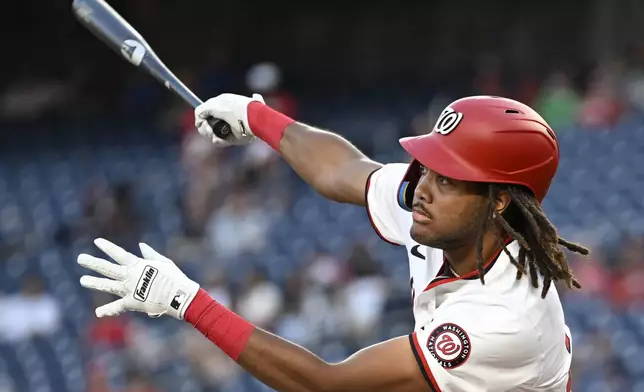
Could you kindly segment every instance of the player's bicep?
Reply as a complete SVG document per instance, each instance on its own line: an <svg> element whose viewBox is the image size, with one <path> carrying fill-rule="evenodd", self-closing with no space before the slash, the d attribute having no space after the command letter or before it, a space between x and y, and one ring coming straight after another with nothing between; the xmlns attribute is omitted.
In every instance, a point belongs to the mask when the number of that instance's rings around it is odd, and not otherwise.
<svg viewBox="0 0 644 392"><path fill-rule="evenodd" d="M338 194L332 199L361 206L366 206L365 190L370 179L371 174L380 169L383 165L374 161L365 158L353 160L342 166L341 170L337 170L334 174L334 182L333 189L338 190Z"/></svg>
<svg viewBox="0 0 644 392"><path fill-rule="evenodd" d="M365 190L365 196L368 215L371 223L377 233L383 240L396 245L404 245L408 237L411 220L410 214L401 199L401 186L402 180L408 168L408 164L388 164L374 172L369 176Z"/></svg>
<svg viewBox="0 0 644 392"><path fill-rule="evenodd" d="M333 392L387 392L391 391L402 392L412 392L427 391L427 384L418 368L413 352L410 347L408 337L404 336L380 343L361 350L344 361L334 365L335 371L331 372L333 379Z"/></svg>

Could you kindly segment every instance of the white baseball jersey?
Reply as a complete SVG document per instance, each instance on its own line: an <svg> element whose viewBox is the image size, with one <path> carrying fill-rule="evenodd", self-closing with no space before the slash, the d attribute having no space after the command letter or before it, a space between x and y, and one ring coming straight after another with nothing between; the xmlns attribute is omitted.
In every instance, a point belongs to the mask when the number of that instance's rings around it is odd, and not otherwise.
<svg viewBox="0 0 644 392"><path fill-rule="evenodd" d="M481 283L476 271L465 276L455 276L444 260L443 251L414 243L409 234L412 223L411 211L405 206L402 180L409 164L388 164L373 173L368 180L366 193L368 214L375 229L384 240L407 248L410 268L415 328L410 337L411 346L422 373L433 391L454 392L552 391L557 392L570 391L571 337L565 322L561 303L555 287L551 287L545 299L541 299L541 290L532 287L529 277L516 278L516 268L505 253L500 251L485 264L485 286ZM507 243L508 250L517 258L519 247L518 242Z"/></svg>

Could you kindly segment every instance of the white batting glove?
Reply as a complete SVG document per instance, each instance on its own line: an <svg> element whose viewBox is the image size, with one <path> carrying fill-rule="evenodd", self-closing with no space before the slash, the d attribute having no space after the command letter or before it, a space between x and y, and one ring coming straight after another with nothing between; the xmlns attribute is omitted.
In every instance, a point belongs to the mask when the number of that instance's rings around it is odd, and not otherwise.
<svg viewBox="0 0 644 392"><path fill-rule="evenodd" d="M254 94L252 98L240 95L226 93L210 99L197 107L195 110L195 124L200 134L211 140L214 144L223 146L234 145L243 145L248 144L255 139L248 122L247 109L248 105L254 101L265 103L263 97L259 94ZM212 117L223 120L230 125L233 138L226 140L221 139L215 135L207 120Z"/></svg>
<svg viewBox="0 0 644 392"><path fill-rule="evenodd" d="M116 245L106 240L98 238L93 243L119 264L86 254L78 255L78 264L111 279L100 278L86 275L81 277L80 283L83 287L120 296L120 299L99 307L95 311L97 317L115 316L128 311L136 311L145 313L152 318L167 314L182 321L185 311L199 290L199 284L191 280L169 259L158 253L148 245L141 243L140 248L144 258L139 258Z"/></svg>

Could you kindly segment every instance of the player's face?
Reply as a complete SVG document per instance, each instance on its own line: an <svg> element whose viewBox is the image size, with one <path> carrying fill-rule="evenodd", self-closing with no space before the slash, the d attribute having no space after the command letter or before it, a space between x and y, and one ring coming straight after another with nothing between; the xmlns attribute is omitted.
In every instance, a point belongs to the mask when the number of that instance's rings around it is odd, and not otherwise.
<svg viewBox="0 0 644 392"><path fill-rule="evenodd" d="M422 167L423 173L415 190L412 214L413 222L410 232L412 239L418 243L438 249L452 249L466 244L470 244L478 238L478 234L487 218L489 207L489 199L484 186L476 183L454 180Z"/></svg>

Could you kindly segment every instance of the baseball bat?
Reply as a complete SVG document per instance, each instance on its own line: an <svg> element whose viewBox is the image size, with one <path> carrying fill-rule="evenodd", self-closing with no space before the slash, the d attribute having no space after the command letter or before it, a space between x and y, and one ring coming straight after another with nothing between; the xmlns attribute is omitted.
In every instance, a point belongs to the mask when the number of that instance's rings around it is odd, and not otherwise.
<svg viewBox="0 0 644 392"><path fill-rule="evenodd" d="M176 77L154 52L151 47L139 32L135 29L104 0L74 0L72 6L73 13L79 21L99 39L130 63L148 73L194 108L203 103L195 94ZM223 139L231 136L230 125L221 119L209 118L208 122L217 136Z"/></svg>

